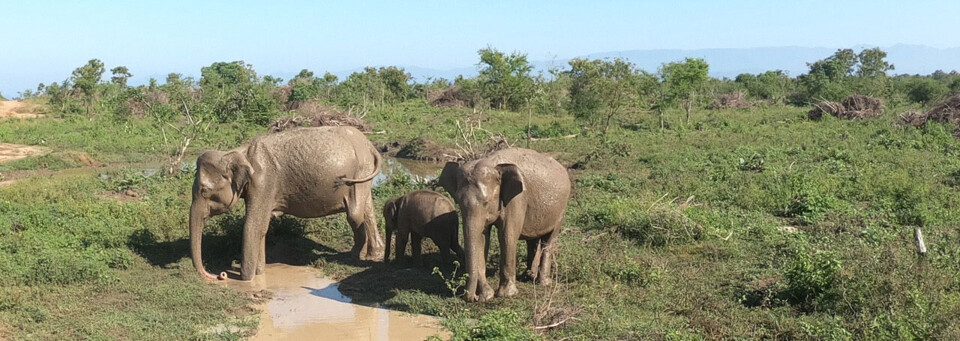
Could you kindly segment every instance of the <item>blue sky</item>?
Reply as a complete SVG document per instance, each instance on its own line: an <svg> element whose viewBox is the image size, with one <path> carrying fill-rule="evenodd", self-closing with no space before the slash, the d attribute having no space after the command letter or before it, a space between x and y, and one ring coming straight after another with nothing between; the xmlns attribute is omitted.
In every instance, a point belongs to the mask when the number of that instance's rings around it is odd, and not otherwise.
<svg viewBox="0 0 960 341"><path fill-rule="evenodd" d="M396 65L448 69L476 64L476 50L489 45L502 50L527 52L532 60L547 60L608 51L654 49L743 48L773 46L844 47L862 44L885 46L901 43L926 45L939 48L960 47L960 35L956 34L956 13L960 13L960 1L851 1L831 0L785 1L432 1L195 1L0 1L0 92L10 95L41 82L61 81L90 58L100 58L109 68L120 64L129 67L138 82L170 72L197 74L200 67L216 61L245 60L263 74L291 73L306 67L318 72L347 70L367 65Z"/></svg>

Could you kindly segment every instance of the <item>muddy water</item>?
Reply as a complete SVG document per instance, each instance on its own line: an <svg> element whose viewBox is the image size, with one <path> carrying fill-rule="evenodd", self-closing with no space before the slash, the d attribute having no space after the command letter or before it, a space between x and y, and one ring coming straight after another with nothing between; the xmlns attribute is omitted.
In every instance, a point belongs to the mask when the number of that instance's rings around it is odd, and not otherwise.
<svg viewBox="0 0 960 341"><path fill-rule="evenodd" d="M383 165L380 173L374 179L374 186L378 185L386 181L391 175L399 173L404 173L411 176L416 179L421 180L431 180L437 177L438 173L443 168L444 164L435 162L411 160L391 157L384 157Z"/></svg>
<svg viewBox="0 0 960 341"><path fill-rule="evenodd" d="M446 339L449 335L440 325L435 317L398 312L374 306L356 304L340 293L336 282L319 276L319 269L281 264L268 264L263 274L248 282L229 280L226 285L240 290L253 291L268 290L274 295L271 299L258 307L261 311L258 330L251 340L423 340L433 335Z"/></svg>

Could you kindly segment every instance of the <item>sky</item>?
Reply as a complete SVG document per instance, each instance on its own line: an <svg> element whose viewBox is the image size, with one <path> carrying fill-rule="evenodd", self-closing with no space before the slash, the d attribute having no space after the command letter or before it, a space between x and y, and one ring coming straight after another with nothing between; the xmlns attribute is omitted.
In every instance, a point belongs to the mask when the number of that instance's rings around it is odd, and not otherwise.
<svg viewBox="0 0 960 341"><path fill-rule="evenodd" d="M134 84L172 72L197 75L201 67L219 61L245 60L261 74L294 73L304 67L318 72L347 70L370 65L392 65L447 69L474 65L478 60L476 51L487 46L526 53L531 60L563 59L592 53L627 50L729 48L788 46L840 48L863 44L881 46L913 44L942 48L960 47L960 35L956 34L956 13L960 13L959 1L854 1L832 0L762 1L758 0L590 1L224 1L22 1L0 0L0 93L11 96L40 82L50 83L68 78L71 71L93 57L102 60L108 68L126 65L134 75Z"/></svg>

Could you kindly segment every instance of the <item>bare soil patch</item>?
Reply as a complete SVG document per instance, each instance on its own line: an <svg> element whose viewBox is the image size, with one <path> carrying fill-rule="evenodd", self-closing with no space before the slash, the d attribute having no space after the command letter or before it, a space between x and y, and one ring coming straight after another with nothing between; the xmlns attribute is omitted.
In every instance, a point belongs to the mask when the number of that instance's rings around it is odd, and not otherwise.
<svg viewBox="0 0 960 341"><path fill-rule="evenodd" d="M132 189L129 189L118 192L116 191L107 191L100 194L100 197L103 198L114 199L122 203L133 202L140 202L143 195L140 191L130 190Z"/></svg>
<svg viewBox="0 0 960 341"><path fill-rule="evenodd" d="M48 148L36 146L30 146L5 143L0 143L0 163L12 161L36 155L43 155L52 151Z"/></svg>
<svg viewBox="0 0 960 341"><path fill-rule="evenodd" d="M0 119L5 118L32 118L41 117L44 115L35 113L36 109L34 105L20 101L0 101Z"/></svg>

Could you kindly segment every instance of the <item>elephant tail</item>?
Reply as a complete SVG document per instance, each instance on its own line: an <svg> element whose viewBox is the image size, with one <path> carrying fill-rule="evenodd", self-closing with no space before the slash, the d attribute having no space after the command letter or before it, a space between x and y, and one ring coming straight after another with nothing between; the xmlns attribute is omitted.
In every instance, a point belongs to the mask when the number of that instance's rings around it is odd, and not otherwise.
<svg viewBox="0 0 960 341"><path fill-rule="evenodd" d="M374 158L374 162L375 168L373 172L367 176L362 178L341 178L341 180L344 184L351 185L351 184L367 182L373 180L379 173L381 169L382 163L382 157L378 150L375 149L372 144L368 142L369 146Z"/></svg>

